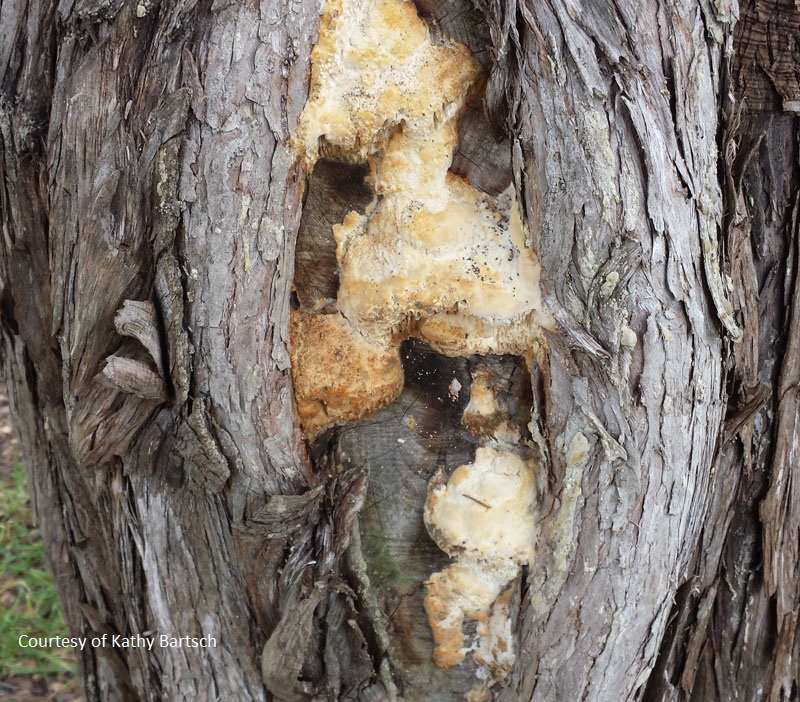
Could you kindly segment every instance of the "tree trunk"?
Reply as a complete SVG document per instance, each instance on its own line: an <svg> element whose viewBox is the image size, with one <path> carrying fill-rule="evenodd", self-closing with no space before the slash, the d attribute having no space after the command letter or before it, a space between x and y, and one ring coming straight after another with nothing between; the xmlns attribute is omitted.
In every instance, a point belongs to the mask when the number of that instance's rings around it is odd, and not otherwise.
<svg viewBox="0 0 800 702"><path fill-rule="evenodd" d="M794 476L797 451L797 362L798 308L797 249L799 180L796 59L791 49L800 19L796 6L747 1L741 5L722 108L726 118L722 142L723 184L726 206L725 237L730 259L735 304L743 321L744 339L727 358L728 408L713 467L714 497L690 575L677 594L656 672L650 682L648 699L797 700L800 637L797 630L798 574L797 530L800 517Z"/></svg>
<svg viewBox="0 0 800 702"><path fill-rule="evenodd" d="M391 68L371 68L362 88L402 62L391 50L419 31L430 60L411 93L438 101L461 70L462 81L431 115L405 104L367 140L362 129L378 107L313 133L313 106L346 78L346 65L321 80L310 53L347 29L349 0L314 3L73 2L3 0L0 6L0 217L0 319L2 362L48 557L72 635L108 641L79 651L86 700L635 700L797 700L800 495L796 495L798 354L798 84L793 42L800 16L793 4L696 2L578 3L489 0L417 0L426 30L401 0L361 3L355 17L381 11L403 19L369 49L389 52ZM391 168L441 136L455 150L446 183L489 218L498 241L512 241L517 201L525 239L514 265L542 265L539 282L513 291L544 302L512 320L503 304L481 319L468 295L443 311L414 287L418 308L386 308L358 322L354 280L365 273L343 259L409 187ZM459 476L473 477L490 454L511 478L489 477L509 501L517 490L536 499L497 510L473 495L470 514L516 515L508 537L487 526L494 553L445 537L446 499ZM112 636L213 638L209 647L111 645ZM495 588L481 605L463 603L478 580ZM524 554L498 554L532 523ZM470 324L496 332L479 343L457 331ZM451 583L460 569L469 574L462 591ZM493 401L491 413L477 411L479 396ZM406 264L397 247L388 258L396 268ZM352 349L370 346L361 367ZM427 180L413 202L431 195Z"/></svg>

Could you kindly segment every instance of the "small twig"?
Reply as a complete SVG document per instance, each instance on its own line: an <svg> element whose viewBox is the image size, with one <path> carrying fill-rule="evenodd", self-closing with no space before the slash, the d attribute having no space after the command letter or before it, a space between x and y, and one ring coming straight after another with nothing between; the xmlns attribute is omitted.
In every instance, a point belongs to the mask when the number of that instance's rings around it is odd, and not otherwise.
<svg viewBox="0 0 800 702"><path fill-rule="evenodd" d="M464 492L464 497L465 497L482 506L487 509L491 509L491 506L480 500L472 496L465 493Z"/></svg>

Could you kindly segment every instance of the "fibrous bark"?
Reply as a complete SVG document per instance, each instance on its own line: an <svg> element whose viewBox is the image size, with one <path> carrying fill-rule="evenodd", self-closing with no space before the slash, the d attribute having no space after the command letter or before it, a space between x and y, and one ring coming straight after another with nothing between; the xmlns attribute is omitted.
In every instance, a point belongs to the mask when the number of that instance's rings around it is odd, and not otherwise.
<svg viewBox="0 0 800 702"><path fill-rule="evenodd" d="M273 496L302 494L321 480L310 474L300 434L294 425L286 346L289 292L302 186L283 145L305 99L307 61L317 9L303 4L90 3L4 2L2 7L3 359L40 521L69 626L75 633L212 635L220 642L217 648L151 651L86 648L81 660L88 699L267 699L260 666L260 650L298 588L315 596L313 583L294 583L305 574L306 548L326 550L344 542L336 535L322 547L313 520L301 521L290 534L265 532L257 516L275 508ZM123 336L115 326L115 313L131 301L153 308L145 335ZM158 347L142 345L155 329ZM161 379L161 391L153 392L153 375Z"/></svg>
<svg viewBox="0 0 800 702"><path fill-rule="evenodd" d="M798 511L794 473L797 400L791 384L796 383L798 194L800 190L800 173L798 169L797 58L792 48L800 16L794 4L747 1L741 4L741 16L734 32L722 106L725 119L723 142L726 246L730 252L735 304L743 319L744 339L727 361L730 401L714 467L715 496L690 579L678 591L656 673L650 681L647 700L763 699L772 702L797 699L799 643L796 614L800 589L797 549Z"/></svg>

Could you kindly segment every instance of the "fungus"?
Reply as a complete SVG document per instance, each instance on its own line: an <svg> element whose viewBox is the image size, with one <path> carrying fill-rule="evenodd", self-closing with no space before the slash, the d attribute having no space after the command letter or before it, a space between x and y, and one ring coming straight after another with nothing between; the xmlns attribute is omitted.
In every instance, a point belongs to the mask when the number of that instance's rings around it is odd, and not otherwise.
<svg viewBox="0 0 800 702"><path fill-rule="evenodd" d="M328 0L323 5L318 42L312 51L310 94L291 142L298 159L310 173L319 157L349 163L368 162L373 200L361 213L350 210L334 228L339 285L335 301L320 310L291 309L291 359L299 415L309 439L333 424L360 419L394 399L403 387L398 344L414 336L445 355L512 354L529 359L543 344L542 328L551 328L550 318L541 308L538 256L528 248L514 188L494 198L449 170L458 145L457 120L483 85L483 70L465 46L445 40L434 42L411 2L400 0ZM425 507L425 523L436 544L456 560L426 582L425 610L434 635L436 664L445 669L458 663L471 651L475 662L500 680L509 674L515 658L509 611L513 582L522 566L532 562L535 543L536 462L492 394L490 375L473 376L473 395L462 422L484 440L472 463L460 466L447 480L442 474L431 485ZM465 617L477 622L476 638L467 643L462 629ZM447 391L456 398L461 387L451 383Z"/></svg>
<svg viewBox="0 0 800 702"><path fill-rule="evenodd" d="M363 215L351 210L334 229L340 285L333 313L338 321L292 321L292 362L304 429L312 437L330 425L360 418L394 399L402 385L379 378L389 364L389 347L396 348L403 339L414 335L446 355L509 353L529 355L540 343L540 328L550 323L541 309L538 259L525 243L519 208L512 193L496 198L482 192L448 170L458 143L456 121L482 83L482 69L463 44L434 42L412 3L401 0L330 0L324 4L318 42L313 50L310 95L292 140L293 149L309 171L321 155L346 162L369 161L374 200ZM361 396L363 383L346 392L330 392L342 377L367 377L375 372L378 379L365 402ZM315 356L328 356L345 335L353 352L326 364ZM380 349L381 363L374 372L375 349ZM303 350L313 343L313 353Z"/></svg>
<svg viewBox="0 0 800 702"><path fill-rule="evenodd" d="M536 484L534 460L525 460L515 451L483 446L477 449L474 461L455 470L446 483L442 478L432 483L425 506L425 523L431 536L441 549L456 559L454 563L429 579L426 584L425 606L436 644L434 659L440 667L446 668L459 663L470 650L481 654L476 659L500 678L505 677L514 661L514 648L506 618L497 616L496 610L507 610L508 601L498 603L498 597L507 590L521 567L532 562L536 540L535 519ZM476 621L478 638L470 647L465 645L463 627L465 617Z"/></svg>
<svg viewBox="0 0 800 702"><path fill-rule="evenodd" d="M315 436L322 428L360 418L386 404L401 391L403 383L402 366L397 348L366 339L339 314L308 314L295 310L291 316L291 332L294 384L298 413L309 436Z"/></svg>
<svg viewBox="0 0 800 702"><path fill-rule="evenodd" d="M302 154L307 166L313 165L321 151L330 158L349 162L362 161L375 152L400 124L416 131L428 131L435 122L448 123L460 112L475 90L482 69L466 47L457 43L439 44L432 42L427 26L418 16L413 3L401 0L329 0L323 2L318 41L311 53L310 93L293 138L294 149Z"/></svg>

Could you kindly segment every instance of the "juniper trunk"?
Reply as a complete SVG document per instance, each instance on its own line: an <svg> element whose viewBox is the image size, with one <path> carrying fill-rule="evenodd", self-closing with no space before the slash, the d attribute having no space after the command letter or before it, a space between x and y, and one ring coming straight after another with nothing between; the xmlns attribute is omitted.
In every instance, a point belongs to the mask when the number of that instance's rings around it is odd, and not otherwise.
<svg viewBox="0 0 800 702"><path fill-rule="evenodd" d="M418 0L434 43L460 42L483 64L489 79L457 126L460 142L450 170L493 198L514 188L529 241L541 261L541 293L554 322L542 354L445 356L412 337L401 342L404 386L396 400L366 417L306 440L297 415L289 352L289 314L312 298L336 301L338 265L332 227L373 200L367 164L324 159L309 173L288 144L306 102L320 7L309 0L234 3L4 0L0 4L0 325L3 366L46 550L73 635L214 636L211 648L87 648L79 655L87 701L124 700L525 700L797 700L800 494L796 482L800 322L798 282L798 68L793 47L800 13L792 2L610 2ZM463 418L479 378L490 378L500 414L539 463L535 555L505 590L510 668L486 667L475 651L447 670L435 665L423 584L451 561L426 533L422 512L430 484L473 462L483 436ZM464 646L480 639L480 624L463 622Z"/></svg>

